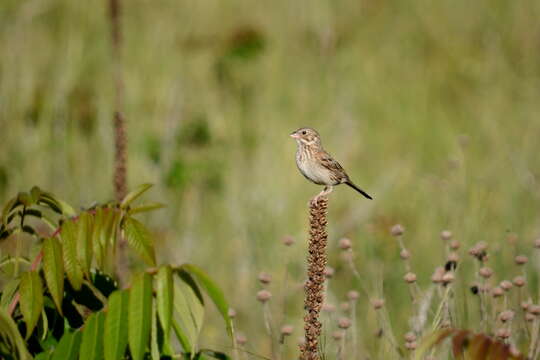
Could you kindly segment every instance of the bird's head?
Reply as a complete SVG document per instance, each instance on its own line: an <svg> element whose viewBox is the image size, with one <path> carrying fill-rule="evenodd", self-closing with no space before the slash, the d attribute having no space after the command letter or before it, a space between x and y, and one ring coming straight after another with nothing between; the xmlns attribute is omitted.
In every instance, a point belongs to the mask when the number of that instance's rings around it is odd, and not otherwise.
<svg viewBox="0 0 540 360"><path fill-rule="evenodd" d="M306 128L301 128L291 133L290 136L295 139L298 145L304 145L308 146L317 145L321 145L320 136L317 131L311 128L305 127Z"/></svg>

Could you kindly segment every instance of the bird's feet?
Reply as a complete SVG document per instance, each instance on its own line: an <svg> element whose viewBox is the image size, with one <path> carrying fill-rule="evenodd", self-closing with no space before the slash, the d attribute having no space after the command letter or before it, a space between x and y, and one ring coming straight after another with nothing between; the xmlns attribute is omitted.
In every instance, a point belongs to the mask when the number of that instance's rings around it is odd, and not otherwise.
<svg viewBox="0 0 540 360"><path fill-rule="evenodd" d="M322 196L323 197L324 197L331 193L333 191L333 187L331 186L325 186L325 188L317 195L310 201L310 204L316 204Z"/></svg>

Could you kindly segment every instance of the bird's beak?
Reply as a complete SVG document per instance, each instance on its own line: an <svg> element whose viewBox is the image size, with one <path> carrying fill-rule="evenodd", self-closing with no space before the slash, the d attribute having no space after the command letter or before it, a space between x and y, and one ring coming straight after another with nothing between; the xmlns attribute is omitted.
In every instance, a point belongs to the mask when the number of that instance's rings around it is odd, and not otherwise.
<svg viewBox="0 0 540 360"><path fill-rule="evenodd" d="M291 137L295 139L298 139L300 136L295 132L294 132L290 134L290 138Z"/></svg>

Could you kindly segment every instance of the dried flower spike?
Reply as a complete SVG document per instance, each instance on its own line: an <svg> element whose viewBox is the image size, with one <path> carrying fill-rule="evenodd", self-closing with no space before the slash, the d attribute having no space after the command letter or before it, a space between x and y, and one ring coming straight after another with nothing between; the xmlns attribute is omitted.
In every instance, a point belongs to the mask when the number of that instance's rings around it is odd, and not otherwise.
<svg viewBox="0 0 540 360"><path fill-rule="evenodd" d="M501 287L497 286L493 288L491 292L493 297L499 297L503 295L504 294L504 290Z"/></svg>
<svg viewBox="0 0 540 360"><path fill-rule="evenodd" d="M510 310L508 310L501 312L501 314L499 315L499 319L504 323L513 319L514 315L514 312Z"/></svg>
<svg viewBox="0 0 540 360"><path fill-rule="evenodd" d="M508 291L513 287L513 283L507 280L503 280L499 285L503 290Z"/></svg>
<svg viewBox="0 0 540 360"><path fill-rule="evenodd" d="M479 271L479 275L487 279L491 277L493 273L492 269L488 267L481 267Z"/></svg>

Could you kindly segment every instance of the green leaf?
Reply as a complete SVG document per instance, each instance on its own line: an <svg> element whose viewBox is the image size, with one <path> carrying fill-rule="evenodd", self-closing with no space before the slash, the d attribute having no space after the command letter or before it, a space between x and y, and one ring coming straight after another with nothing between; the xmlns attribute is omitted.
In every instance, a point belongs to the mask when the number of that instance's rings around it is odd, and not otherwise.
<svg viewBox="0 0 540 360"><path fill-rule="evenodd" d="M174 299L173 280L171 266L161 266L156 277L156 296L158 316L164 332L164 336L166 343L168 343L172 321L172 316Z"/></svg>
<svg viewBox="0 0 540 360"><path fill-rule="evenodd" d="M43 289L41 279L36 271L30 271L22 273L19 291L20 291L20 308L26 324L26 338L29 338L33 331L41 314L43 307L44 300L43 295Z"/></svg>
<svg viewBox="0 0 540 360"><path fill-rule="evenodd" d="M229 306L222 291L217 285L202 269L197 266L190 264L185 264L181 266L181 269L186 271L192 275L197 281L198 285L204 289L206 293L210 298L217 308L225 322L228 334L232 337L232 322L228 314Z"/></svg>
<svg viewBox="0 0 540 360"><path fill-rule="evenodd" d="M200 355L204 355L213 358L223 360L229 360L232 358L230 357L224 353L215 351L213 350L203 349L198 353L199 357Z"/></svg>
<svg viewBox="0 0 540 360"><path fill-rule="evenodd" d="M41 191L39 187L35 186L31 188L30 195L32 199L33 203L36 203L39 199L41 195Z"/></svg>
<svg viewBox="0 0 540 360"><path fill-rule="evenodd" d="M60 242L55 238L46 238L43 243L43 269L45 278L49 291L60 314L62 314L62 305L64 285L64 269L62 257L62 248Z"/></svg>
<svg viewBox="0 0 540 360"><path fill-rule="evenodd" d="M97 312L89 316L82 332L82 341L81 343L79 360L98 360L103 358L103 338L104 318L104 314L101 312Z"/></svg>
<svg viewBox="0 0 540 360"><path fill-rule="evenodd" d="M82 337L82 331L76 331L74 332L66 332L62 337L53 354L52 360L76 360L79 354Z"/></svg>
<svg viewBox="0 0 540 360"><path fill-rule="evenodd" d="M176 272L179 276L179 280L175 281L174 292L174 308L176 317L173 325L176 334L183 347L185 352L192 352L195 350L203 323L205 310L203 300L197 285L188 273Z"/></svg>
<svg viewBox="0 0 540 360"><path fill-rule="evenodd" d="M151 266L155 266L155 258L154 251L151 240L151 236L148 230L142 223L135 219L131 217L127 217L123 224L123 228L126 240L131 247L142 257L145 262Z"/></svg>
<svg viewBox="0 0 540 360"><path fill-rule="evenodd" d="M17 206L22 205L18 201L17 197L15 197L11 199L4 205L4 207L2 211L2 225L7 226L9 222L8 221L9 214L10 214L12 210L14 210Z"/></svg>
<svg viewBox="0 0 540 360"><path fill-rule="evenodd" d="M132 356L134 360L139 360L143 358L146 349L149 341L151 326L152 304L152 276L146 273L143 273L136 276L130 289L129 302L128 335L128 341Z"/></svg>
<svg viewBox="0 0 540 360"><path fill-rule="evenodd" d="M80 290L83 282L83 271L78 261L77 252L77 225L71 220L69 219L63 222L61 230L61 235L63 243L63 252L64 266L68 279L75 290Z"/></svg>
<svg viewBox="0 0 540 360"><path fill-rule="evenodd" d="M104 340L105 360L114 360L121 359L125 352L128 340L128 329L126 325L128 321L128 313L129 295L127 291L115 291L109 297L107 314L105 322L105 336Z"/></svg>
<svg viewBox="0 0 540 360"><path fill-rule="evenodd" d="M0 348L4 349L9 352L9 354L14 356L15 359L23 360L27 360L31 359L31 357L27 350L25 343L22 337L17 328L17 326L11 317L2 309L0 309L0 339L2 339L2 343L0 343Z"/></svg>
<svg viewBox="0 0 540 360"><path fill-rule="evenodd" d="M156 210L162 208L163 208L167 205L160 203L153 202L151 203L143 204L143 205L135 207L129 209L128 214L132 215L138 213L146 212Z"/></svg>
<svg viewBox="0 0 540 360"><path fill-rule="evenodd" d="M103 268L104 262L105 253L103 245L101 241L101 235L103 224L104 217L103 214L103 209L98 207L95 211L95 214L93 220L92 239L93 247L93 251L96 257L96 261L100 268Z"/></svg>
<svg viewBox="0 0 540 360"><path fill-rule="evenodd" d="M88 212L84 212L80 214L78 221L77 242L77 255L78 261L81 266L83 271L88 278L92 260L92 246L93 248L92 239L92 217Z"/></svg>
<svg viewBox="0 0 540 360"><path fill-rule="evenodd" d="M75 211L70 205L63 201L57 198L53 194L46 192L42 191L39 201L46 203L52 210L57 212L68 217L72 217L76 215Z"/></svg>
<svg viewBox="0 0 540 360"><path fill-rule="evenodd" d="M4 285L3 284L2 293L0 299L0 307L5 309L7 309L19 287L20 281L19 277L11 280Z"/></svg>
<svg viewBox="0 0 540 360"><path fill-rule="evenodd" d="M139 197L145 192L150 189L153 185L151 184L146 183L139 186L133 191L126 195L124 199L122 201L120 207L124 209L131 203Z"/></svg>

